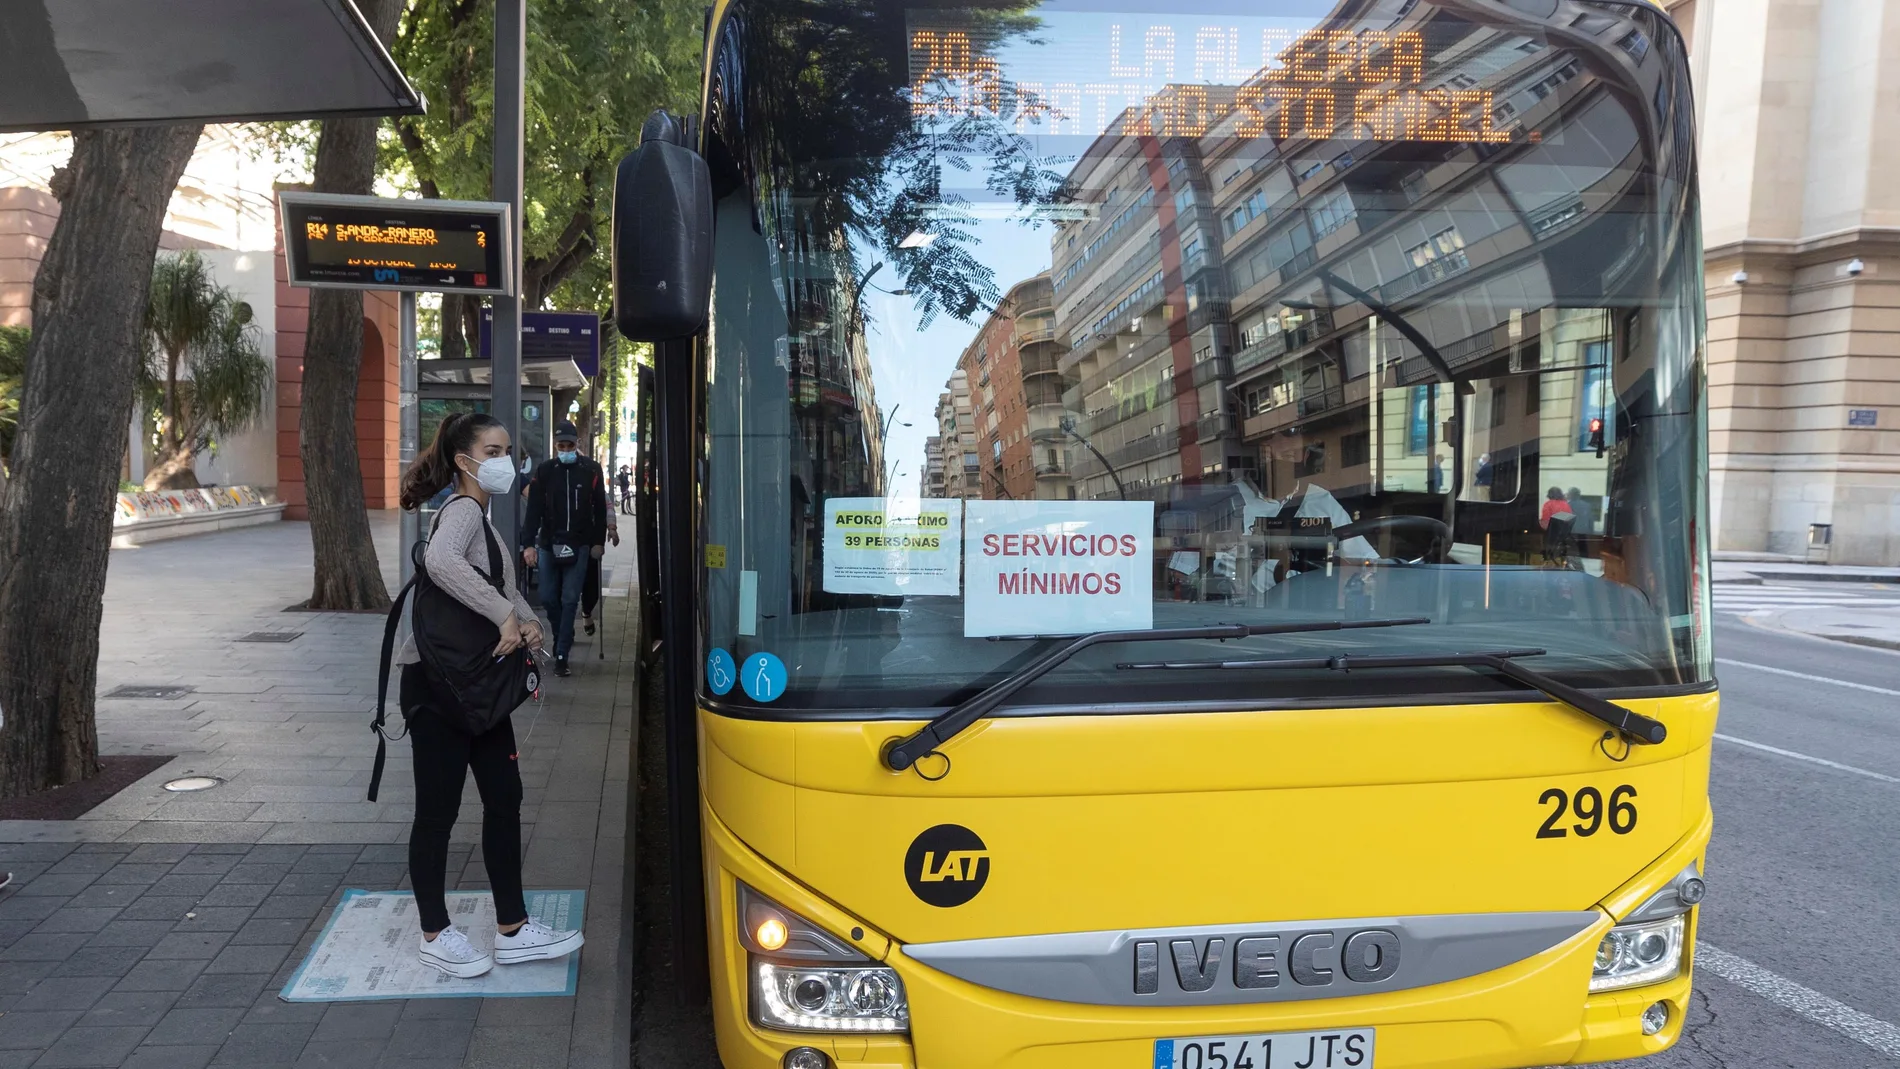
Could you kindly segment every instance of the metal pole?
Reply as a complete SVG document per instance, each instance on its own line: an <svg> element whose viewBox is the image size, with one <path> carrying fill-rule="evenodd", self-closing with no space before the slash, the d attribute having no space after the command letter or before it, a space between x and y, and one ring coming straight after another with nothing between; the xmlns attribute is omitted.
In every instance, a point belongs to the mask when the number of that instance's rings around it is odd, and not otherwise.
<svg viewBox="0 0 1900 1069"><path fill-rule="evenodd" d="M1115 468L1096 446L1086 437L1074 429L1073 421L1065 418L1060 425L1060 429L1085 446L1105 468L1106 472L1115 485L1119 499L1127 501L1126 490Z"/></svg>
<svg viewBox="0 0 1900 1069"><path fill-rule="evenodd" d="M517 294L495 296L491 343L491 413L505 425L518 450L522 410L520 373L521 269L523 258L523 201L524 89L526 0L496 0L495 38L493 166L492 199L510 205L511 249ZM519 495L511 493L494 498L493 519L512 549L517 548Z"/></svg>
<svg viewBox="0 0 1900 1069"><path fill-rule="evenodd" d="M608 417L607 423L608 441L607 452L608 462L606 475L613 488L616 510L622 505L619 498L617 478L618 464L618 443L620 436L620 409L621 369L619 360L620 342L617 334L610 350L612 354L609 364Z"/></svg>
<svg viewBox="0 0 1900 1069"><path fill-rule="evenodd" d="M406 471L419 452L418 368L417 363L417 293L404 291L399 294L399 458L401 470ZM402 585L412 579L414 570L411 549L420 536L420 511L400 510L399 572Z"/></svg>

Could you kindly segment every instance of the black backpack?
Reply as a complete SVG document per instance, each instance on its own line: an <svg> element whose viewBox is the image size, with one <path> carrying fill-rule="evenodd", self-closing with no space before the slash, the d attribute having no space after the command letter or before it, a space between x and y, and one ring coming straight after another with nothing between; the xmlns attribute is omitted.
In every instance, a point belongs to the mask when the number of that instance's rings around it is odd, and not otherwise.
<svg viewBox="0 0 1900 1069"><path fill-rule="evenodd" d="M399 593L387 617L381 653L377 709L371 729L379 736L368 798L376 801L386 756L385 706L395 637L406 598L415 591L412 631L423 672L443 714L460 730L472 735L486 733L538 690L540 673L531 651L524 646L498 658L493 652L500 638L499 627L431 581L425 565L426 538L412 546L414 577ZM506 597L502 550L485 520L482 524L490 566L483 578ZM458 500L466 499L461 494L444 504L436 520Z"/></svg>

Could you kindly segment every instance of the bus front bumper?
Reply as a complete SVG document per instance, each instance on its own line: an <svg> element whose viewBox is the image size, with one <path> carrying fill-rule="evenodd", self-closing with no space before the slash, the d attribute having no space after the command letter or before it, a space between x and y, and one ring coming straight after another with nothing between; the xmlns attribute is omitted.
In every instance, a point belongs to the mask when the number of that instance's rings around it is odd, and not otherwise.
<svg viewBox="0 0 1900 1069"><path fill-rule="evenodd" d="M726 1069L782 1069L788 1051L816 1048L838 1069L1155 1069L1157 1039L1373 1030L1373 1057L1362 1062L1335 1061L1330 1069L1490 1069L1618 1060L1661 1052L1679 1039L1690 994L1696 914L1690 913L1682 971L1672 980L1626 991L1591 994L1586 991L1595 949L1612 923L1609 916L1542 954L1463 980L1398 992L1289 1003L1162 1008L1100 1006L1037 999L968 983L906 956L902 947L790 879L742 844L708 808L703 810L713 1017L720 1057ZM751 1015L748 953L738 939L734 905L740 882L835 933L864 930L859 948L899 973L908 995L910 1031L904 1035L804 1033L767 1029L755 1024ZM1666 1025L1645 1035L1643 1014L1659 1003L1666 1009Z"/></svg>

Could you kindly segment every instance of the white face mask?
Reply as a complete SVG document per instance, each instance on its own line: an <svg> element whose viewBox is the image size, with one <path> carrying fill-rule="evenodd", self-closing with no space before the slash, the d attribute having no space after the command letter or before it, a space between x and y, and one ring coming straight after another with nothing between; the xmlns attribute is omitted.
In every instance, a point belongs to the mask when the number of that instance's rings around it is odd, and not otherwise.
<svg viewBox="0 0 1900 1069"><path fill-rule="evenodd" d="M516 474L510 459L504 456L490 458L479 462L475 475L478 485L489 494L499 494L508 492L514 486ZM464 454L467 458L473 460L477 458Z"/></svg>

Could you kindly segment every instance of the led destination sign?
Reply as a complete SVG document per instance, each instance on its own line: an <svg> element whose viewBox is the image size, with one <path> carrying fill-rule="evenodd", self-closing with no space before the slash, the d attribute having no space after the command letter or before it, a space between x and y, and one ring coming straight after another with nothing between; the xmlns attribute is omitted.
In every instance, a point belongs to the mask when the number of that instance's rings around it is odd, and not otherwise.
<svg viewBox="0 0 1900 1069"><path fill-rule="evenodd" d="M917 121L1006 118L1022 134L1201 137L1231 115L1226 132L1245 138L1498 143L1527 136L1506 124L1495 93L1467 76L1428 76L1427 45L1421 32L1185 24L1130 24L1048 16L1040 42L993 41L990 34L926 16L913 19L908 36L911 111Z"/></svg>
<svg viewBox="0 0 1900 1069"><path fill-rule="evenodd" d="M286 193L282 195L285 243L291 283L305 286L505 294L512 286L507 249L509 233L507 205L498 204Z"/></svg>

